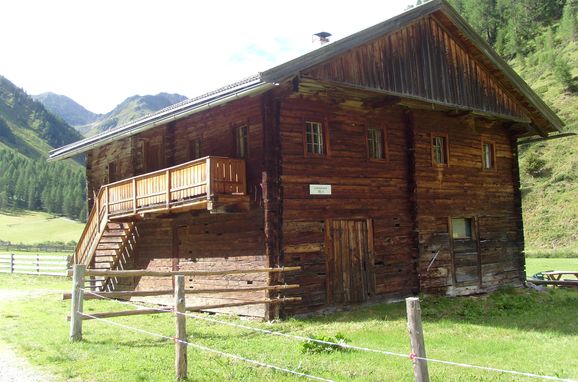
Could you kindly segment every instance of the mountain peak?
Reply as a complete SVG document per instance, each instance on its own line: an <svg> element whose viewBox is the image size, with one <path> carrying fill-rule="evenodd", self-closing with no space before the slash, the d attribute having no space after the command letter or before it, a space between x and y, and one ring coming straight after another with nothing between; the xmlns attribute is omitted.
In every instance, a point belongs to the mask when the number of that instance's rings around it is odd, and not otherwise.
<svg viewBox="0 0 578 382"><path fill-rule="evenodd" d="M40 102L52 113L59 116L70 125L75 126L85 125L96 121L101 115L91 112L70 98L66 96L50 92L46 92L41 94L32 96L32 98Z"/></svg>

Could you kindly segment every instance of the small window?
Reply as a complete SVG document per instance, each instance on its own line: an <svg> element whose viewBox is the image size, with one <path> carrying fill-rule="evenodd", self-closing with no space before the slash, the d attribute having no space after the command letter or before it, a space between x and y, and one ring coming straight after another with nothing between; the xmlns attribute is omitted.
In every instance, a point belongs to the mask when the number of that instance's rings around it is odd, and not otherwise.
<svg viewBox="0 0 578 382"><path fill-rule="evenodd" d="M115 162L109 162L108 165L108 183L112 183L118 181L119 179L117 166Z"/></svg>
<svg viewBox="0 0 578 382"><path fill-rule="evenodd" d="M432 137L432 149L433 163L436 165L447 165L448 163L447 137L445 136L438 135Z"/></svg>
<svg viewBox="0 0 578 382"><path fill-rule="evenodd" d="M385 159L384 131L381 129L373 128L369 128L367 132L368 155L370 159Z"/></svg>
<svg viewBox="0 0 578 382"><path fill-rule="evenodd" d="M246 158L248 153L248 126L241 126L236 128L235 134L236 136L236 140L237 158Z"/></svg>
<svg viewBox="0 0 578 382"><path fill-rule="evenodd" d="M482 146L483 162L483 168L487 170L490 169L494 169L495 167L495 151L494 144L486 142L483 142Z"/></svg>
<svg viewBox="0 0 578 382"><path fill-rule="evenodd" d="M144 164L145 172L152 172L164 168L163 153L162 147L160 143L152 144L146 141L143 147L144 151Z"/></svg>
<svg viewBox="0 0 578 382"><path fill-rule="evenodd" d="M189 142L189 156L191 160L193 160L201 158L202 154L201 149L201 140L199 139L194 139L190 141Z"/></svg>
<svg viewBox="0 0 578 382"><path fill-rule="evenodd" d="M324 138L322 124L319 122L311 122L307 121L309 122L305 122L306 132L306 153L316 155L325 155L324 142Z"/></svg>
<svg viewBox="0 0 578 382"><path fill-rule="evenodd" d="M455 239L473 239L472 232L472 218L452 218L452 237Z"/></svg>

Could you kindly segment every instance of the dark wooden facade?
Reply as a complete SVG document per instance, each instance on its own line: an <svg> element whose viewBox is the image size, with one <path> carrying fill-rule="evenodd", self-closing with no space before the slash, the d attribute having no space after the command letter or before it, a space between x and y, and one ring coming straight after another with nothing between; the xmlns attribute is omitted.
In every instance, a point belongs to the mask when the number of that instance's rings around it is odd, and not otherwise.
<svg viewBox="0 0 578 382"><path fill-rule="evenodd" d="M286 283L301 285L284 295L301 297L303 301L282 307L285 314L303 314L371 301L391 300L418 293L457 295L488 292L504 285L520 285L525 278L516 137L544 131L544 120L526 98L442 10L416 16L404 24L385 28L388 32L354 39L351 47L312 65L299 67L273 87L91 149L86 153L89 196L108 183L187 162L198 156L245 157L249 208L235 212L198 210L175 213L168 211L136 219L136 233L129 267L153 269L233 269L276 266L302 266L302 272L273 276L245 275L188 281L190 287L237 287ZM164 287L159 280L142 278L122 287L139 288ZM316 125L322 132L315 149L308 150L308 125ZM236 311L248 315L269 316L278 313L260 305ZM379 156L373 158L370 137L379 134ZM264 292L231 296L240 300L266 296ZM239 148L239 134L244 134L247 147ZM311 186L323 187L324 193L311 193ZM288 71L287 67L272 69L272 73ZM204 300L219 301L215 296L202 296Z"/></svg>

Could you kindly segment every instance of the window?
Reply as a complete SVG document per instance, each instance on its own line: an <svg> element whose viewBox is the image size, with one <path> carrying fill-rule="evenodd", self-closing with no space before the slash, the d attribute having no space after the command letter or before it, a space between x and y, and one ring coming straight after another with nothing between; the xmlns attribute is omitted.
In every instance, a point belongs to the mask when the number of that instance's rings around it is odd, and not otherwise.
<svg viewBox="0 0 578 382"><path fill-rule="evenodd" d="M144 172L152 172L164 168L164 151L160 142L152 143L149 141L142 141L142 150L143 168Z"/></svg>
<svg viewBox="0 0 578 382"><path fill-rule="evenodd" d="M190 141L189 142L189 156L191 160L199 159L202 155L201 150L201 140L199 139L194 139Z"/></svg>
<svg viewBox="0 0 578 382"><path fill-rule="evenodd" d="M241 126L236 128L235 133L236 138L236 142L237 158L246 158L248 153L248 126Z"/></svg>
<svg viewBox="0 0 578 382"><path fill-rule="evenodd" d="M112 183L117 181L119 180L118 175L117 166L115 162L109 162L108 167L108 183Z"/></svg>
<svg viewBox="0 0 578 382"><path fill-rule="evenodd" d="M447 140L447 136L438 135L434 135L432 138L432 157L434 165L448 165L448 153Z"/></svg>
<svg viewBox="0 0 578 382"><path fill-rule="evenodd" d="M368 128L367 134L368 156L371 159L385 159L384 131L382 129L372 128Z"/></svg>
<svg viewBox="0 0 578 382"><path fill-rule="evenodd" d="M486 170L495 168L495 151L494 144L492 143L487 142L483 142L482 146L483 164L483 169L487 169Z"/></svg>
<svg viewBox="0 0 578 382"><path fill-rule="evenodd" d="M452 218L452 239L473 239L472 232L472 218Z"/></svg>
<svg viewBox="0 0 578 382"><path fill-rule="evenodd" d="M305 122L306 132L305 130L306 138L306 153L316 155L325 155L324 138L322 124L319 122L311 122L307 121L309 122Z"/></svg>

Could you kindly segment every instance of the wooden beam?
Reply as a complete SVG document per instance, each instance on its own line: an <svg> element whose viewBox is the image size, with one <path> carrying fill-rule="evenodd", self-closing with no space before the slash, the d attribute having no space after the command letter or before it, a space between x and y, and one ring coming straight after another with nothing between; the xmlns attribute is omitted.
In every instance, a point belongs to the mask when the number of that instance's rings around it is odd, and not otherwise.
<svg viewBox="0 0 578 382"><path fill-rule="evenodd" d="M527 282L537 285L549 285L568 286L574 286L578 287L578 280L540 280L528 279Z"/></svg>
<svg viewBox="0 0 578 382"><path fill-rule="evenodd" d="M289 302L301 301L301 297L286 297L288 298L272 299L268 299L253 301L247 301L235 303L227 303L211 305L186 307L186 311L196 312L200 311L231 307L243 306L247 305L270 304L279 304Z"/></svg>
<svg viewBox="0 0 578 382"><path fill-rule="evenodd" d="M185 307L186 311L196 312L200 311L239 306L265 304L279 304L289 302L301 301L301 297L290 297L292 298L271 299L267 299L252 301L245 301L234 303L228 303L208 305ZM82 315L82 320L89 320L101 318L107 318L150 314L174 313L172 309L163 310L160 308L142 308L144 309L127 310L123 311L109 312L92 313L90 315ZM70 321L70 316L68 316L66 320Z"/></svg>
<svg viewBox="0 0 578 382"><path fill-rule="evenodd" d="M426 358L425 344L421 319L421 311L419 298L415 297L406 298L406 305L408 325L412 353L415 357ZM423 359L413 359L414 378L415 382L429 382L429 376L428 372L427 361Z"/></svg>
<svg viewBox="0 0 578 382"><path fill-rule="evenodd" d="M178 275L174 277L175 293L174 292L175 301L175 319L176 323L175 346L175 362L176 376L177 380L183 380L187 379L187 349L186 316L184 315L186 306L185 301L185 283L184 276Z"/></svg>
<svg viewBox="0 0 578 382"><path fill-rule="evenodd" d="M539 142L555 139L573 136L578 136L576 133L560 133L562 134L558 134L542 138L528 139L520 141L517 142L518 145L522 145L527 144Z"/></svg>
<svg viewBox="0 0 578 382"><path fill-rule="evenodd" d="M74 270L72 291L73 301L72 299L71 309L70 330L69 337L71 342L74 342L82 340L82 323L83 301L84 291L83 287L84 281L84 275L86 266L82 264L78 264L74 266Z"/></svg>
<svg viewBox="0 0 578 382"><path fill-rule="evenodd" d="M171 295L174 291L171 289L164 289L166 290L146 291L124 291L102 292L97 293L98 295L87 293L84 297L85 300L92 299L129 297L145 297L154 296ZM258 287L231 289L203 289L185 290L185 294L223 293L230 293L262 291L275 291L300 288L298 284L291 284L289 285L282 285ZM62 293L62 299L65 300L71 299L71 293Z"/></svg>
<svg viewBox="0 0 578 382"><path fill-rule="evenodd" d="M133 277L141 277L145 276L156 277L171 277L176 275L191 276L209 276L222 275L243 274L266 273L280 273L285 272L300 271L302 267L282 267L278 268L262 268L242 270L216 271L162 271L140 270L107 270L89 269L85 271L85 276L96 276L115 277L120 278L124 277L128 278ZM72 271L68 271L68 276L72 275Z"/></svg>

